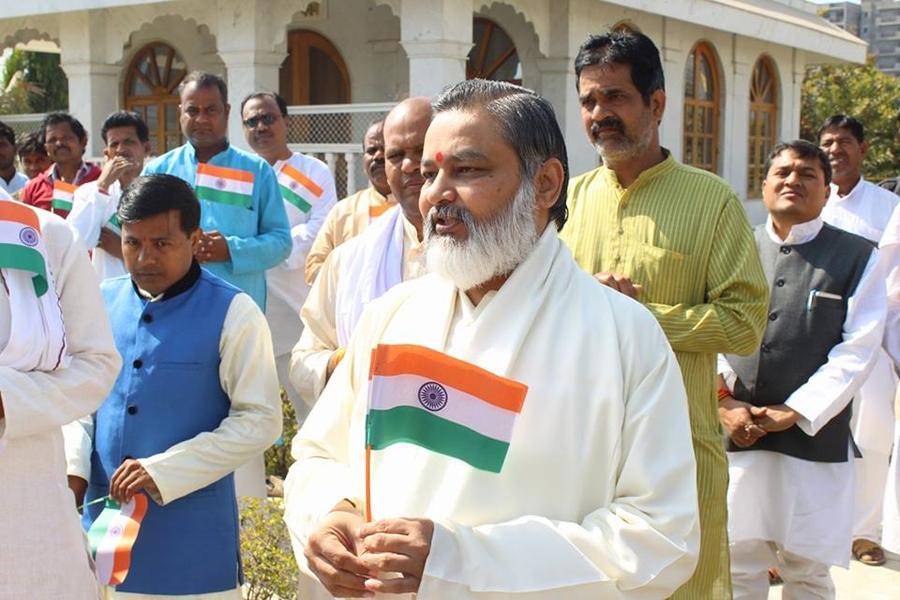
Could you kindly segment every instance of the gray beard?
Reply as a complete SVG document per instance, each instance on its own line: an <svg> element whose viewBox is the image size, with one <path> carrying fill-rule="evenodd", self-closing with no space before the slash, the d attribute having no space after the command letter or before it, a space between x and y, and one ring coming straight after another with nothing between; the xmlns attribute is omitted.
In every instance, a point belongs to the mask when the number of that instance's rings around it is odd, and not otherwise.
<svg viewBox="0 0 900 600"><path fill-rule="evenodd" d="M604 147L600 142L593 142L592 144L597 152L600 156L604 164L617 163L621 163L634 158L642 154L650 145L652 141L653 131L652 127L645 123L641 125L646 125L636 138L627 138L618 144L611 147Z"/></svg>
<svg viewBox="0 0 900 600"><path fill-rule="evenodd" d="M496 277L509 274L528 256L539 240L536 228L534 211L536 200L534 185L529 181L524 181L512 201L503 213L485 222L477 222L470 212L461 206L445 204L432 207L426 216L424 226L427 269L455 283L460 290L467 291ZM459 220L465 225L469 236L460 242L450 235L436 234L434 221L437 216L449 216Z"/></svg>

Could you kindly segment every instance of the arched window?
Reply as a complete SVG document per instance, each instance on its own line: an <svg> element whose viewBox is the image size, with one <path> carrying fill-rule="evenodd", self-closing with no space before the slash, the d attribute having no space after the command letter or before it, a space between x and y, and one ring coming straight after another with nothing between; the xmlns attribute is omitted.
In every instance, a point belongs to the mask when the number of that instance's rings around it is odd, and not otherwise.
<svg viewBox="0 0 900 600"><path fill-rule="evenodd" d="M757 198L761 192L761 182L765 175L763 171L767 155L775 144L777 139L778 99L778 82L774 62L768 56L761 56L756 62L752 71L750 87L748 178L747 198Z"/></svg>
<svg viewBox="0 0 900 600"><path fill-rule="evenodd" d="M473 37L474 45L468 56L466 68L466 74L467 80L477 78L504 81L520 85L522 81L522 73L516 47L509 35L499 25L488 19L481 17L475 17L473 23Z"/></svg>
<svg viewBox="0 0 900 600"><path fill-rule="evenodd" d="M685 74L684 111L684 130L683 163L716 173L718 161L720 100L720 90L717 59L712 49L708 44L702 42L695 45L688 56Z"/></svg>
<svg viewBox="0 0 900 600"><path fill-rule="evenodd" d="M339 51L327 38L315 32L307 30L296 30L288 32L288 56L281 65L279 77L280 93L290 105L342 104L351 102L351 90L349 72Z"/></svg>
<svg viewBox="0 0 900 600"><path fill-rule="evenodd" d="M178 111L179 100L177 88L187 73L187 67L183 59L174 48L163 42L153 42L143 47L133 58L126 73L124 92L126 109L137 112L146 121L150 134L150 143L153 154L161 154L182 144L183 140L179 124Z"/></svg>

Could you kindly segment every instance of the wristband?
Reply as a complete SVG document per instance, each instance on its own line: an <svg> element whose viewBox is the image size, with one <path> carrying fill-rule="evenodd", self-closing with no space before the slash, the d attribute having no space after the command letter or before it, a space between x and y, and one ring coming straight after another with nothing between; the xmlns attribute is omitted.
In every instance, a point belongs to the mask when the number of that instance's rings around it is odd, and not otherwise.
<svg viewBox="0 0 900 600"><path fill-rule="evenodd" d="M731 391L726 388L719 388L717 392L717 401L720 401L719 402L724 399L732 396Z"/></svg>

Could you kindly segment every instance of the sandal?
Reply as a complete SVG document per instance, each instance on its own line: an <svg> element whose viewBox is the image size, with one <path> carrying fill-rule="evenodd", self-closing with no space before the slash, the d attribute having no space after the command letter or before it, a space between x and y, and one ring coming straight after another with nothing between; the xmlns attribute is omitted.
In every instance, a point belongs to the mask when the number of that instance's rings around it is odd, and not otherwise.
<svg viewBox="0 0 900 600"><path fill-rule="evenodd" d="M880 566L886 563L885 555L882 547L878 544L869 540L863 539L855 539L852 545L852 553L855 559L864 564L871 566Z"/></svg>

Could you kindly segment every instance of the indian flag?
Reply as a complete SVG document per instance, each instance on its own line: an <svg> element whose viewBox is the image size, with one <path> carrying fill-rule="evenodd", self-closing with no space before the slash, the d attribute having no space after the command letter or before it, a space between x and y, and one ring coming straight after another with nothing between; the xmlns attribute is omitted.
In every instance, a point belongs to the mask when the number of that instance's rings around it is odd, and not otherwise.
<svg viewBox="0 0 900 600"><path fill-rule="evenodd" d="M217 166L201 163L198 168L195 186L197 195L199 199L242 207L248 209L252 208L252 201L254 174L248 171Z"/></svg>
<svg viewBox="0 0 900 600"><path fill-rule="evenodd" d="M119 221L116 212L110 216L105 226L109 229L116 233L116 234L121 235L121 225Z"/></svg>
<svg viewBox="0 0 900 600"><path fill-rule="evenodd" d="M54 183L51 205L52 212L65 211L71 211L73 206L73 201L74 193L78 186L58 180L57 179Z"/></svg>
<svg viewBox="0 0 900 600"><path fill-rule="evenodd" d="M491 373L481 368L425 347L414 345L380 345L373 350L370 369L369 406L367 417L367 446L373 450L380 450L397 443L406 442L461 460L478 469L496 473L500 472L507 454L516 419L522 408L527 391L526 385Z"/></svg>
<svg viewBox="0 0 900 600"><path fill-rule="evenodd" d="M310 211L312 202L308 199L312 196L318 199L323 194L324 190L312 180L289 163L285 162L279 171L277 176L283 199L305 213Z"/></svg>
<svg viewBox="0 0 900 600"><path fill-rule="evenodd" d="M42 250L41 230L38 216L34 210L24 205L11 201L0 201L0 268L23 270L34 274L32 281L36 295L39 297L48 291L48 277L45 257Z"/></svg>
<svg viewBox="0 0 900 600"><path fill-rule="evenodd" d="M114 586L123 583L127 577L130 566L132 548L138 536L141 522L147 511L148 499L143 493L137 493L128 503L121 505L107 498L104 510L99 514L88 531L91 552L95 562L98 579L103 585Z"/></svg>

